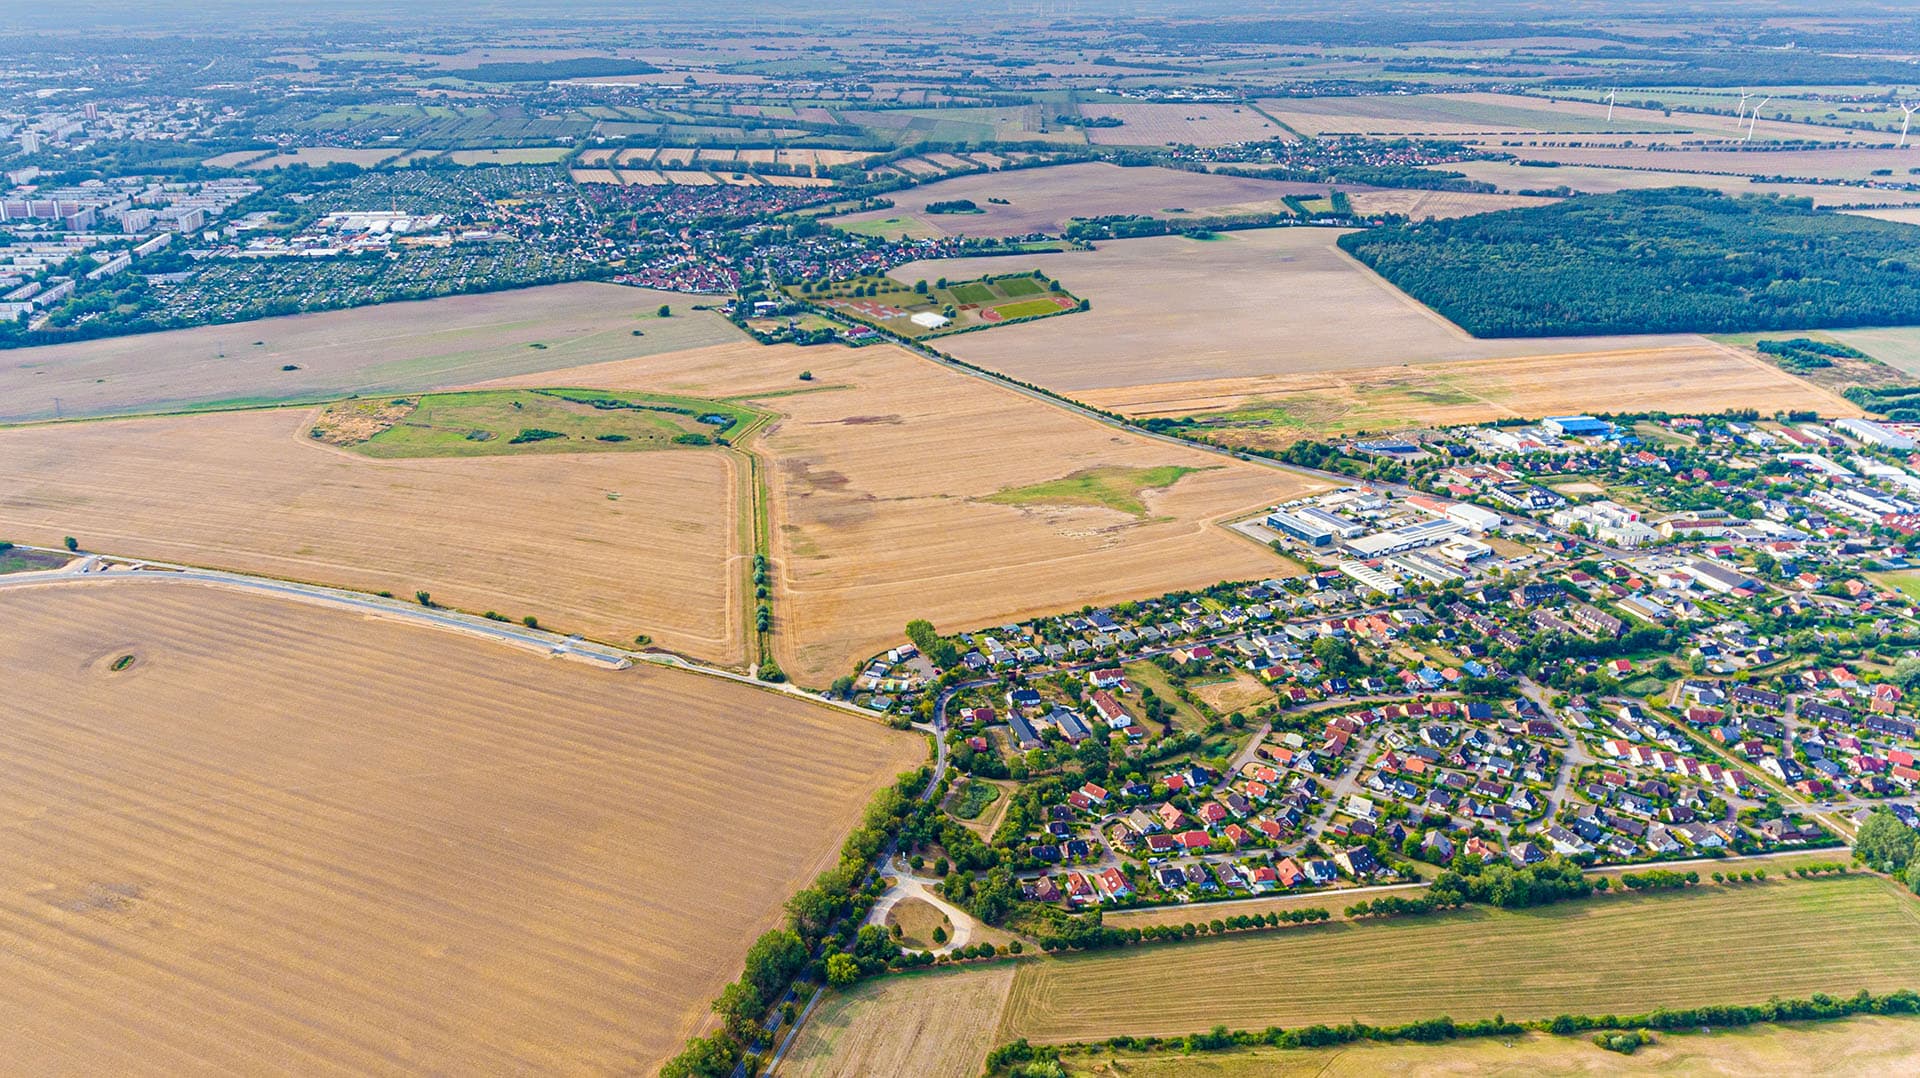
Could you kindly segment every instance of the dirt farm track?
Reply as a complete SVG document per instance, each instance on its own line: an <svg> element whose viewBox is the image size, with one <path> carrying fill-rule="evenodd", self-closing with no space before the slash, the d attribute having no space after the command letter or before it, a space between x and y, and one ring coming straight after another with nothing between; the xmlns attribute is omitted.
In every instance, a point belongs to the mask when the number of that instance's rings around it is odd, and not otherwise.
<svg viewBox="0 0 1920 1078"><path fill-rule="evenodd" d="M196 585L127 581L0 590L0 653L8 656L7 738L0 752L0 997L9 1074L552 1074L648 1072L709 1020L705 1005L733 975L750 940L777 920L783 899L829 862L872 789L924 758L924 741L803 702L676 670L601 671L439 631Z"/></svg>

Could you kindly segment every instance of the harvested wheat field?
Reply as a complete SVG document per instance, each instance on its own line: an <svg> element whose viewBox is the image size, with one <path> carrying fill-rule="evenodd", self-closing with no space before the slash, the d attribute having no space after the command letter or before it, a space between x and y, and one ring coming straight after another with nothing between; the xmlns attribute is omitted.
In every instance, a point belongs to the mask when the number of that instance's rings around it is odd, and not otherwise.
<svg viewBox="0 0 1920 1078"><path fill-rule="evenodd" d="M836 712L731 683L658 668L613 672L535 656L470 637L194 584L133 579L0 590L0 651L9 656L8 739L0 758L0 850L9 868L0 891L9 944L0 951L0 1003L8 1013L7 1070L17 1073L579 1074L648 1072L709 1020L707 1005L793 890L830 862L870 791L922 759L925 743Z"/></svg>
<svg viewBox="0 0 1920 1078"><path fill-rule="evenodd" d="M1475 339L1336 249L1337 229L1280 228L1223 233L1208 241L1175 236L1102 242L1096 251L911 263L892 271L902 281L1040 269L1092 304L1089 311L1064 318L1011 325L945 339L940 347L969 362L1078 397L1080 391L1193 380L1351 370L1411 363L1556 353L1610 351L1702 341L1693 335L1485 340Z"/></svg>
<svg viewBox="0 0 1920 1078"><path fill-rule="evenodd" d="M1635 1014L1660 1007L1760 1003L1772 996L1802 999L1818 991L1845 997L1865 988L1879 993L1913 986L1920 975L1920 901L1887 879L1857 876L1702 889L1684 894L1618 895L1517 912L1476 908L1400 921L1328 925L1233 938L1050 959L1020 965L997 1038L1054 1042L1098 1039L1116 1035L1175 1035L1225 1025L1239 1029L1360 1021L1383 1026L1436 1017L1534 1019L1561 1014Z"/></svg>
<svg viewBox="0 0 1920 1078"><path fill-rule="evenodd" d="M790 1078L864 1078L876 1075L913 1075L917 1078L975 1078L994 1043L993 1034L1014 976L1014 966L1005 963L982 970L929 972L886 977L832 993L808 1020L778 1072Z"/></svg>
<svg viewBox="0 0 1920 1078"><path fill-rule="evenodd" d="M1228 176L1151 167L1128 168L1106 163L1073 164L961 176L893 193L893 208L867 211L832 219L843 226L890 218L906 218L938 234L992 237L1061 232L1071 219L1113 214L1142 214L1159 217L1199 217L1228 212L1272 212L1284 210L1283 198L1290 195L1325 196L1330 189L1355 190L1352 186L1302 183ZM929 202L972 200L981 213L929 214L924 211ZM959 279L980 274L942 271L932 275ZM993 198L1007 199L1007 205L990 203Z"/></svg>
<svg viewBox="0 0 1920 1078"><path fill-rule="evenodd" d="M1353 133L1379 136L1604 135L1624 141L1671 142L1742 138L1748 125L1732 116L1690 113L1663 114L1661 110L1618 105L1609 121L1606 103L1509 94L1474 92L1409 95L1378 95L1261 101L1260 108L1304 134ZM1842 128L1762 118L1755 127L1755 142L1794 139L1822 142L1854 141L1890 142L1881 132L1851 132Z"/></svg>
<svg viewBox="0 0 1920 1078"><path fill-rule="evenodd" d="M1504 191L1555 189L1564 186L1579 192L1600 194L1632 189L1690 186L1715 190L1731 196L1766 195L1811 199L1817 207L1872 205L1912 206L1920 203L1920 191L1891 190L1836 183L1757 183L1747 176L1576 165L1523 165L1508 161L1471 161L1446 164L1444 170L1458 172L1473 180L1494 184ZM1554 150L1535 150L1541 160L1555 160Z"/></svg>
<svg viewBox="0 0 1920 1078"><path fill-rule="evenodd" d="M1511 194L1395 189L1383 189L1355 192L1351 197L1351 205L1356 213L1365 215L1398 214L1411 220L1448 219L1502 210L1525 208L1549 204L1555 200L1550 198Z"/></svg>
<svg viewBox="0 0 1920 1078"><path fill-rule="evenodd" d="M1679 1075L1702 1076L1791 1075L1804 1078L1906 1073L1920 1053L1920 1023L1909 1017L1862 1017L1844 1021L1714 1029L1706 1035L1691 1031L1665 1032L1630 1056L1598 1049L1588 1038L1535 1033L1432 1044L1363 1042L1326 1049L1258 1049L1220 1053L1108 1053L1066 1059L1069 1078L1366 1078L1389 1074L1413 1074L1428 1078L1552 1078L1612 1075Z"/></svg>
<svg viewBox="0 0 1920 1078"><path fill-rule="evenodd" d="M1120 127L1087 127L1088 142L1097 145L1161 146L1172 144L1212 147L1247 141L1294 140L1294 136L1249 106L1224 103L1188 103L1166 104L1134 102L1082 103L1079 113L1087 119L1120 119Z"/></svg>
<svg viewBox="0 0 1920 1078"><path fill-rule="evenodd" d="M1699 344L1570 355L1548 355L1258 378L1206 380L1087 391L1078 395L1089 404L1138 418L1197 416L1211 436L1235 444L1281 446L1303 438L1595 411L1715 412L1730 408L1755 408L1766 414L1781 410L1813 410L1829 416L1862 415L1852 402L1737 349L1703 340Z"/></svg>
<svg viewBox="0 0 1920 1078"><path fill-rule="evenodd" d="M1840 147L1821 149L1775 149L1759 147L1744 149L1735 144L1721 148L1687 147L1676 148L1583 146L1545 147L1529 152L1564 164L1690 172L1700 172L1864 183L1873 181L1875 170L1892 169L1895 176L1907 176L1909 168L1920 167L1920 145L1895 148L1890 146ZM1878 192L1860 201L1889 201ZM1760 132L1765 133L1769 123L1761 121Z"/></svg>
<svg viewBox="0 0 1920 1078"><path fill-rule="evenodd" d="M70 534L95 551L207 566L407 596L426 589L436 602L476 612L493 610L516 620L529 614L548 627L622 644L646 632L661 646L716 662L740 661L744 644L735 612L739 574L728 569L741 546L734 458L719 449L378 461L305 438L312 410L293 409L87 422L0 430L0 532L17 541L53 546Z"/></svg>
<svg viewBox="0 0 1920 1078"><path fill-rule="evenodd" d="M1264 577L1292 569L1264 548L1217 526L1218 521L1301 493L1304 480L1265 467L1132 435L893 347L779 347L727 346L574 370L559 376L569 385L738 397L782 416L748 447L767 461L775 571L775 651L784 670L802 684L822 685L899 640L906 622L921 616L950 631L1223 580ZM1033 490L1097 469L1173 469L1171 483L1139 491L1140 512L1080 504L1064 490L1057 503ZM988 500L1010 492L1020 493L1016 506Z"/></svg>
<svg viewBox="0 0 1920 1078"><path fill-rule="evenodd" d="M151 412L226 403L259 404L370 392L412 392L477 380L738 340L741 334L717 314L684 309L685 296L599 283L575 283L504 292L439 298L0 352L0 422L53 418L56 396L65 417ZM665 320L654 316L660 304L671 302L679 313Z"/></svg>

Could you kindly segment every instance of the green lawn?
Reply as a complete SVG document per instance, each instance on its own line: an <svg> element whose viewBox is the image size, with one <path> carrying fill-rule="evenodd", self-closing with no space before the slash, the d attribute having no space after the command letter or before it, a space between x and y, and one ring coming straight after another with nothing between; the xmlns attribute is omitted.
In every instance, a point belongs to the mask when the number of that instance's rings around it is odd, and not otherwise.
<svg viewBox="0 0 1920 1078"><path fill-rule="evenodd" d="M958 820L975 820L1000 797L1000 789L988 783L979 781L969 781L952 797L949 810Z"/></svg>
<svg viewBox="0 0 1920 1078"><path fill-rule="evenodd" d="M999 304L993 308L1004 320L1044 316L1061 312L1063 308L1052 299L1033 299Z"/></svg>
<svg viewBox="0 0 1920 1078"><path fill-rule="evenodd" d="M1910 599L1920 601L1920 570L1909 570L1896 572L1868 574L1871 579L1884 586L1895 589Z"/></svg>
<svg viewBox="0 0 1920 1078"><path fill-rule="evenodd" d="M715 439L740 437L764 418L764 413L737 403L647 394L571 389L520 390L516 389L431 394L397 398L355 399L328 406L309 433L313 438L379 458L448 457L639 450L712 444Z"/></svg>
<svg viewBox="0 0 1920 1078"><path fill-rule="evenodd" d="M1163 489L1171 486L1186 475L1202 469L1179 466L1136 468L1107 466L1081 470L1056 480L1001 491L983 500L993 503L1020 506L1057 505L1107 508L1143 518L1148 512L1141 496L1145 491Z"/></svg>

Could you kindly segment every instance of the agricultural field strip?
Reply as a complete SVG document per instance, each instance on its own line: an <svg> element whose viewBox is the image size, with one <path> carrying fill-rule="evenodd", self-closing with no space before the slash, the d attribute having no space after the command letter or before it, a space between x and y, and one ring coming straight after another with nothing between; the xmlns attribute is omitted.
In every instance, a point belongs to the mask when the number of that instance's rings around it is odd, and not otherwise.
<svg viewBox="0 0 1920 1078"><path fill-rule="evenodd" d="M49 890L3 896L30 963L8 977L13 1012L60 1022L87 1008L73 1038L18 1047L43 1061L113 1058L124 1072L167 1071L191 1059L247 1070L267 1059L301 1058L314 1070L391 1070L416 1054L486 1068L593 1059L617 1066L659 1058L706 1020L703 1005L753 932L791 888L825 861L865 789L924 750L903 740L883 752L855 750L859 722L833 728L797 704L731 709L717 702L738 689L677 683L678 674L616 675L563 666L535 679L531 657L505 658L447 635L418 638L409 627L238 594L179 595L132 582L104 589L47 588L6 593L12 654L45 653L14 687L21 721L11 767L41 760L10 782L0 812L14 819L15 859ZM721 722L684 724L680 713L716 708L808 746L766 755L760 786L805 789L822 810L811 849L780 840L743 858L726 891L653 887L641 849L658 850L672 813L696 812L716 834L747 838L767 815L708 796L652 798L637 831L610 825L635 806L601 770L653 789L648 776L728 785L739 774L737 744ZM248 719L282 733L248 736L205 700L210 684L241 665L249 669ZM450 849L441 836L469 809L500 821ZM646 725L674 727L681 758L654 762ZM382 939L445 940L397 968ZM424 739L411 698L424 685L444 702ZM94 655L102 640L137 657L127 673L106 673ZM524 887L537 887L556 920L528 925ZM304 851L298 865L246 853L257 842ZM392 1045L353 1016L370 1008L406 1042ZM71 721L76 691L116 722ZM76 800L102 812L45 814L36 805ZM606 926L589 949L565 936L585 923ZM265 997L252 991L264 969L283 990ZM362 671L356 678L325 679L327 662ZM372 753L347 747L370 736L384 747ZM617 911L641 900L650 916ZM809 814L793 800L783 821ZM87 759L85 776L58 773ZM49 952L49 930L69 941ZM636 1024L634 991L647 1001Z"/></svg>
<svg viewBox="0 0 1920 1078"><path fill-rule="evenodd" d="M1716 889L1684 895L1624 896L1516 913L1479 908L1399 922L1297 929L1251 937L1055 959L1022 965L997 1040L1026 1036L1038 1041L1097 1039L1117 1034L1179 1034L1223 1023L1240 1029L1357 1020L1386 1024L1439 1016L1534 1018L1560 1013L1632 1013L1666 1005L1759 1002L1768 997L1896 989L1920 980L1920 912L1911 896L1879 878L1857 877Z"/></svg>
<svg viewBox="0 0 1920 1078"><path fill-rule="evenodd" d="M1291 571L1263 550L1211 526L1301 488L1302 478L1113 428L1052 402L1034 401L1002 382L939 366L889 346L857 349L731 346L565 372L569 384L741 398L783 414L750 448L766 461L771 490L777 608L788 621L773 637L783 669L808 684L823 684L895 639L906 620L924 615L946 624L973 625L1078 605L1094 595L1113 600L1240 575ZM1148 498L1148 520L1090 507L1018 508L983 501L1002 491L1051 482L1092 466L1155 467L1185 463L1203 470ZM785 394L803 368L823 383L854 386L854 390ZM1011 580L1002 550L1022 549L1022 575ZM495 384L532 384L520 377Z"/></svg>
<svg viewBox="0 0 1920 1078"><path fill-rule="evenodd" d="M0 529L21 541L57 546L64 535L84 535L87 545L125 555L406 595L418 589L461 609L536 616L556 628L623 643L646 631L662 646L721 664L738 661L744 646L734 598L743 583L727 567L743 544L732 503L742 478L731 455L713 450L376 461L305 438L307 415L271 411L107 421L0 430ZM634 558L644 558L649 571L635 573Z"/></svg>
<svg viewBox="0 0 1920 1078"><path fill-rule="evenodd" d="M58 415L92 417L186 409L222 404L254 405L284 401L318 402L353 393L418 392L472 381L742 340L738 330L715 314L692 311L663 320L652 316L659 304L680 299L677 295L606 284L580 283L290 316L141 335L52 345L10 354L0 365L0 423L48 419Z"/></svg>

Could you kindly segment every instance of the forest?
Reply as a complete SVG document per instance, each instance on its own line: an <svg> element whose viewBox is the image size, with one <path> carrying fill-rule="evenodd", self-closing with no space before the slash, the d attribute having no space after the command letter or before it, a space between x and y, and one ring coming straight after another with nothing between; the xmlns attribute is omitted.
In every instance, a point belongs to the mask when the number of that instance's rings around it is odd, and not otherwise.
<svg viewBox="0 0 1920 1078"><path fill-rule="evenodd" d="M1920 323L1920 227L1814 210L1805 200L1730 196L1695 188L1670 188L1574 198L1549 206L1379 228L1342 236L1340 246L1407 292L1479 338L1636 333L1761 331Z"/></svg>

